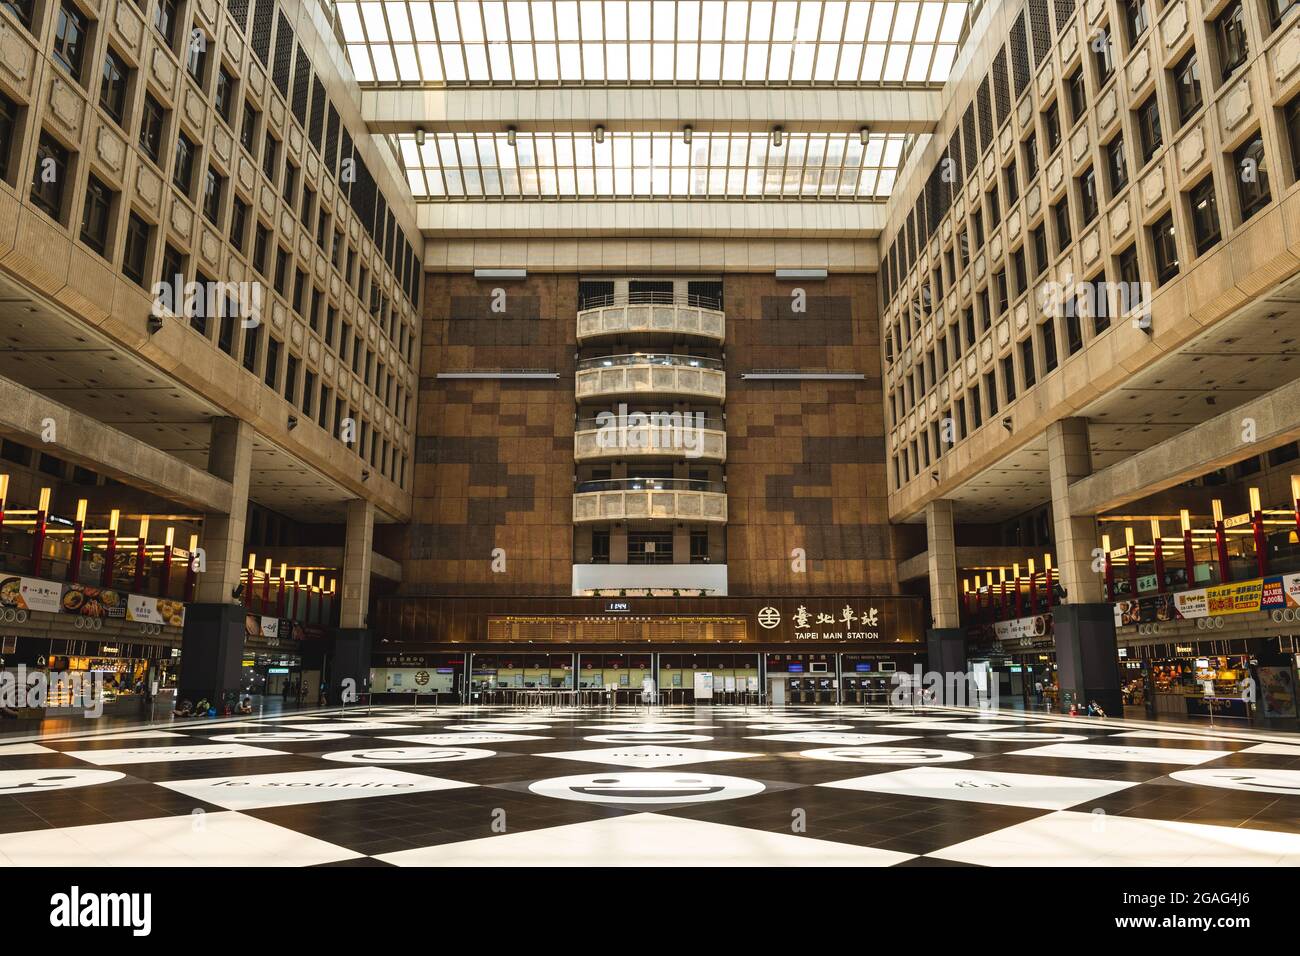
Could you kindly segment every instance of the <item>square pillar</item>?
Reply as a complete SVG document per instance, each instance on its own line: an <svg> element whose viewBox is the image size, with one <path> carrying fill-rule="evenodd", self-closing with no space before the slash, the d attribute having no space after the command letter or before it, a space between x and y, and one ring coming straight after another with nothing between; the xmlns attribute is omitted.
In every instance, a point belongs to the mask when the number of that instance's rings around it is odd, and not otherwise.
<svg viewBox="0 0 1300 956"><path fill-rule="evenodd" d="M374 504L366 499L354 499L348 503L343 563L339 626L344 630L366 628L374 533Z"/></svg>
<svg viewBox="0 0 1300 956"><path fill-rule="evenodd" d="M1104 600L1104 577L1092 569L1092 553L1098 542L1096 522L1094 515L1073 516L1070 511L1069 486L1092 472L1087 420L1075 418L1060 420L1049 425L1046 434L1058 581L1067 593L1067 600L1072 603L1098 603Z"/></svg>
<svg viewBox="0 0 1300 956"><path fill-rule="evenodd" d="M929 503L926 508L928 571L932 625L936 629L946 630L960 628L960 618L953 514L954 506L952 500L938 500Z"/></svg>

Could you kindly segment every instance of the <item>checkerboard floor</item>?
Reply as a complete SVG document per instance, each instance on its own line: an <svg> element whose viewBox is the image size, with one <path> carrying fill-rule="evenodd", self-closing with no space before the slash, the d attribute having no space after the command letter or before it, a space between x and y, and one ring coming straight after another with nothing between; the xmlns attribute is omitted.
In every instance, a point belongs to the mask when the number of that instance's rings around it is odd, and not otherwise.
<svg viewBox="0 0 1300 956"><path fill-rule="evenodd" d="M1300 737L1218 728L1163 730L1117 720L852 707L688 707L561 710L394 706L167 724L0 740L0 864L36 866L290 866L337 865L453 866L506 865L1115 866L1300 865Z"/></svg>

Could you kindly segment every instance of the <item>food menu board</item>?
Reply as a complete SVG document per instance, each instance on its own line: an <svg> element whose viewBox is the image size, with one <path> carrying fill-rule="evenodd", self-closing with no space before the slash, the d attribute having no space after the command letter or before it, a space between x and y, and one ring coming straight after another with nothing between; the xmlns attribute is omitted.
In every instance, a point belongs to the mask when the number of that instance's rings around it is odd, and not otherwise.
<svg viewBox="0 0 1300 956"><path fill-rule="evenodd" d="M83 617L117 619L181 627L184 623L185 607L181 601L130 594L121 590L81 584L69 584L18 576L0 578L0 606L53 613L75 614Z"/></svg>

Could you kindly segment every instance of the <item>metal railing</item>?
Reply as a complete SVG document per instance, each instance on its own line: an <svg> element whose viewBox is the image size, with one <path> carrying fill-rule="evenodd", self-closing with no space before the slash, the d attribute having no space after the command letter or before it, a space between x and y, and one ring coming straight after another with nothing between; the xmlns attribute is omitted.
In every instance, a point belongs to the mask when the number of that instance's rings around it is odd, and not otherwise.
<svg viewBox="0 0 1300 956"><path fill-rule="evenodd" d="M725 493L725 483L703 479L661 478L623 478L619 479L602 479L579 482L576 488L576 494L609 491L684 491L718 493Z"/></svg>
<svg viewBox="0 0 1300 956"><path fill-rule="evenodd" d="M695 356L658 353L634 353L599 357L580 360L577 364L578 371L586 370L641 365L652 365L722 370L723 364L720 360Z"/></svg>
<svg viewBox="0 0 1300 956"><path fill-rule="evenodd" d="M630 305L677 305L722 311L722 299L717 297L686 293L648 291L583 296L579 301L577 311L586 311L591 309Z"/></svg>

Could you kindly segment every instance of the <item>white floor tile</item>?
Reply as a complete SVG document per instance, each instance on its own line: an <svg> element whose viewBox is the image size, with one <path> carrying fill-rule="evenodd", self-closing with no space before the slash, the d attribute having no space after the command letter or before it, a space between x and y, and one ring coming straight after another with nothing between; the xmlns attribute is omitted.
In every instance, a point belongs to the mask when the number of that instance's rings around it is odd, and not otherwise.
<svg viewBox="0 0 1300 956"><path fill-rule="evenodd" d="M15 756L54 753L57 752L47 747L33 743L18 743L20 744L0 745L0 756Z"/></svg>
<svg viewBox="0 0 1300 956"><path fill-rule="evenodd" d="M1064 811L1050 814L927 854L940 859L989 866L1082 867L1164 867L1191 866L1210 873L1216 866L1249 866L1300 865L1300 835L1240 827L1228 827L1100 814Z"/></svg>
<svg viewBox="0 0 1300 956"><path fill-rule="evenodd" d="M1257 753L1282 756L1300 756L1300 745L1289 745L1269 742L1255 745L1247 748L1241 752L1250 753Z"/></svg>
<svg viewBox="0 0 1300 956"><path fill-rule="evenodd" d="M223 744L203 744L173 747L157 747L72 751L64 751L67 755L97 766L105 766L194 761L216 759L236 759L287 754L283 751L238 744L227 743Z"/></svg>
<svg viewBox="0 0 1300 956"><path fill-rule="evenodd" d="M1232 751L1202 750L1183 748L1141 747L1105 744L1055 743L1023 750L1010 751L1010 755L1116 761L1133 763L1196 765L1231 755Z"/></svg>
<svg viewBox="0 0 1300 956"><path fill-rule="evenodd" d="M583 740L590 742L623 744L635 743L654 745L693 743L714 740L712 736L697 734L663 732L659 733L613 733L583 737Z"/></svg>
<svg viewBox="0 0 1300 956"><path fill-rule="evenodd" d="M75 866L126 866L209 867L304 866L357 858L361 854L240 813L213 812L135 821L0 834L0 861L12 866L68 867Z"/></svg>
<svg viewBox="0 0 1300 956"><path fill-rule="evenodd" d="M718 751L657 745L630 745L621 747L544 753L539 756L611 765L644 768L653 768L683 765L760 756L753 752Z"/></svg>
<svg viewBox="0 0 1300 956"><path fill-rule="evenodd" d="M1300 796L1300 770L1265 768L1218 768L1176 771L1169 774L1170 778L1195 785L1287 796ZM1296 801L1296 810L1300 813L1300 801Z"/></svg>
<svg viewBox="0 0 1300 956"><path fill-rule="evenodd" d="M568 776L535 781L529 785L529 790L539 795L559 799L617 805L677 805L733 799L754 795L766 789L761 782L730 776L705 774L693 771L658 772L644 771L605 771L594 774Z"/></svg>
<svg viewBox="0 0 1300 956"><path fill-rule="evenodd" d="M820 840L805 836L760 831L714 823L643 813L504 835L380 855L376 858L401 866L634 866L785 867L891 866L912 858L909 854Z"/></svg>
<svg viewBox="0 0 1300 956"><path fill-rule="evenodd" d="M849 745L885 743L907 740L919 739L914 735L899 735L814 731L799 731L779 734L752 736L747 739Z"/></svg>
<svg viewBox="0 0 1300 956"><path fill-rule="evenodd" d="M994 729L948 733L949 738L1001 742L1022 742L1026 743L1045 742L1062 742L1088 740L1087 736L1034 730Z"/></svg>
<svg viewBox="0 0 1300 956"><path fill-rule="evenodd" d="M865 746L845 746L806 750L801 752L800 756L822 760L866 764L911 764L926 765L973 760L974 754L957 751L911 747Z"/></svg>
<svg viewBox="0 0 1300 956"><path fill-rule="evenodd" d="M499 732L457 732L453 733L420 734L391 736L385 736L378 739L432 746L475 746L483 744L519 741L553 739L549 737Z"/></svg>
<svg viewBox="0 0 1300 956"><path fill-rule="evenodd" d="M1064 809L1134 786L1134 782L1084 778L929 767L918 767L893 772L819 784L824 787L968 802L1053 810Z"/></svg>
<svg viewBox="0 0 1300 956"><path fill-rule="evenodd" d="M52 791L99 785L123 779L126 775L116 770L59 769L0 770L0 796L27 796Z"/></svg>
<svg viewBox="0 0 1300 956"><path fill-rule="evenodd" d="M379 767L364 766L269 774L216 777L190 780L160 782L159 785L202 801L234 810L411 794L469 787L474 785Z"/></svg>

